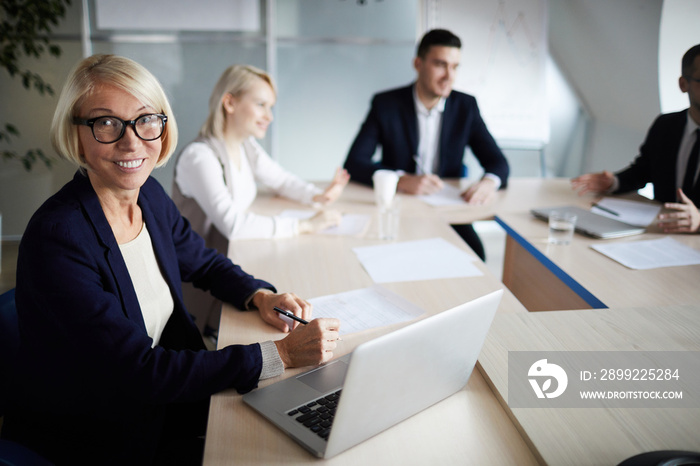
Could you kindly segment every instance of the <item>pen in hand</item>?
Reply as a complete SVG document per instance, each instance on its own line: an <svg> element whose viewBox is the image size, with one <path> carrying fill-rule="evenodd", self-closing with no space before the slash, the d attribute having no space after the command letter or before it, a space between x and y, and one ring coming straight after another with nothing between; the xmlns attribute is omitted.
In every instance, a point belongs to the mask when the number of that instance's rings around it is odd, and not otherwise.
<svg viewBox="0 0 700 466"><path fill-rule="evenodd" d="M277 312L281 314L302 324L307 325L309 322L297 316L291 312L280 308L276 306L272 308ZM342 339L338 337L337 341L342 341Z"/></svg>
<svg viewBox="0 0 700 466"><path fill-rule="evenodd" d="M275 306L275 307L272 308L277 312L281 314L302 324L307 325L309 322L297 316L293 313Z"/></svg>

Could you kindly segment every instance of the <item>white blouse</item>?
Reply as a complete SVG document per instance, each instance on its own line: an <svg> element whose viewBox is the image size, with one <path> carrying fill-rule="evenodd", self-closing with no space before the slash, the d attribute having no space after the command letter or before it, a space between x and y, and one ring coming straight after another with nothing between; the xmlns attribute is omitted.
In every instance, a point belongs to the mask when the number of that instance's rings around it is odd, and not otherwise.
<svg viewBox="0 0 700 466"><path fill-rule="evenodd" d="M208 222L230 239L271 238L291 237L298 234L298 220L293 218L272 217L255 214L247 211L257 195L257 183L278 195L292 199L305 204L311 204L314 195L321 193L321 190L285 170L269 156L256 140L250 138L241 145L240 169L236 168L228 154L220 159L216 152L205 142L195 141L186 146L178 159L175 171L175 181L183 195L194 199L208 218Z"/></svg>
<svg viewBox="0 0 700 466"><path fill-rule="evenodd" d="M148 335L153 339L152 348L158 344L163 331L174 309L174 302L169 288L164 278L157 262L149 234L145 224L136 238L130 242L119 245L123 257L133 284L141 310Z"/></svg>

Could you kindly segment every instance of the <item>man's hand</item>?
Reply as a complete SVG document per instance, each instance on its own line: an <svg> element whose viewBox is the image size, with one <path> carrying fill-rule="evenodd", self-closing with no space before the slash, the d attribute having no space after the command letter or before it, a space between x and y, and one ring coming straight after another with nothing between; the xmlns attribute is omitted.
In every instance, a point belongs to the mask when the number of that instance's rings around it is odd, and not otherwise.
<svg viewBox="0 0 700 466"><path fill-rule="evenodd" d="M681 203L665 203L664 208L676 211L659 215L659 224L665 233L696 233L700 228L700 213L692 201L685 195L681 189L677 189L677 193Z"/></svg>
<svg viewBox="0 0 700 466"><path fill-rule="evenodd" d="M490 203L494 200L496 192L496 184L494 180L490 178L482 178L481 180L471 186L462 194L462 198L470 205L482 205Z"/></svg>
<svg viewBox="0 0 700 466"><path fill-rule="evenodd" d="M577 191L580 196L589 192L594 193L603 193L608 191L613 185L615 177L610 171L604 171L600 173L591 173L582 175L571 180L572 188Z"/></svg>
<svg viewBox="0 0 700 466"><path fill-rule="evenodd" d="M416 195L426 195L433 194L441 190L444 185L443 181L437 176L432 174L424 175L403 174L399 179L397 186L397 190L404 193Z"/></svg>

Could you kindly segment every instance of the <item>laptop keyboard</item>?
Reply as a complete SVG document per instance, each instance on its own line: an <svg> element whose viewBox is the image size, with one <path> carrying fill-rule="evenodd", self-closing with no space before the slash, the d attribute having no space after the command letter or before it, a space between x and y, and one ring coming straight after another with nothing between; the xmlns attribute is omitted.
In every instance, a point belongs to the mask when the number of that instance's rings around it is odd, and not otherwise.
<svg viewBox="0 0 700 466"><path fill-rule="evenodd" d="M335 392L290 410L287 414L301 424L309 429L323 439L327 440L331 429L341 391L341 389Z"/></svg>

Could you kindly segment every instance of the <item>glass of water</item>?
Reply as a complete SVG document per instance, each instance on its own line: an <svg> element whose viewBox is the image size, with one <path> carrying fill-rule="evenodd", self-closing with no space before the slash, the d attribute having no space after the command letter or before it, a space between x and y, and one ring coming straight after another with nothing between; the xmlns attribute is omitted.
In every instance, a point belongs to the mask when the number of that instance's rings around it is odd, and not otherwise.
<svg viewBox="0 0 700 466"><path fill-rule="evenodd" d="M567 245L571 243L577 218L575 214L568 212L551 212L549 215L549 232L548 241L550 244L563 245Z"/></svg>
<svg viewBox="0 0 700 466"><path fill-rule="evenodd" d="M393 202L388 206L378 208L378 230L379 238L385 240L393 240L397 238L398 234L400 219L400 198L394 198Z"/></svg>

